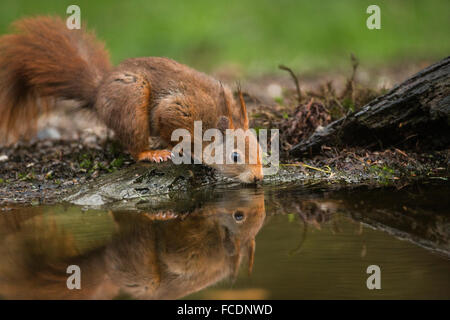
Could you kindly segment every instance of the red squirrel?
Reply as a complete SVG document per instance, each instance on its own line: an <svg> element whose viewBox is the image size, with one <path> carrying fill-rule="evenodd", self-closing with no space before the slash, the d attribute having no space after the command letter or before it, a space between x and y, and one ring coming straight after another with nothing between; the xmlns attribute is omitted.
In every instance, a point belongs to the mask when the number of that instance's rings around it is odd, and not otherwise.
<svg viewBox="0 0 450 320"><path fill-rule="evenodd" d="M19 20L14 23L15 33L0 36L0 142L10 142L29 135L36 128L36 120L40 113L56 107L61 100L74 100L82 107L93 110L116 135L118 139L136 161L167 161L172 155L170 150L177 142L171 141L172 131L181 128L186 129L193 135L195 121L202 121L203 131L214 127L224 132L228 129L241 128L246 130L249 126L245 103L239 90L239 101L233 97L231 90L214 78L168 58L150 57L126 59L116 67L111 66L108 52L92 33L85 30L69 30L61 18L53 17L34 17ZM245 156L244 164L211 165L227 176L238 179L245 183L253 183L262 180L263 174L259 148L256 162L249 162L248 145L256 142L256 136L246 136L246 150L234 150L223 156L228 157ZM166 145L166 149L150 150L149 137L157 137Z"/></svg>

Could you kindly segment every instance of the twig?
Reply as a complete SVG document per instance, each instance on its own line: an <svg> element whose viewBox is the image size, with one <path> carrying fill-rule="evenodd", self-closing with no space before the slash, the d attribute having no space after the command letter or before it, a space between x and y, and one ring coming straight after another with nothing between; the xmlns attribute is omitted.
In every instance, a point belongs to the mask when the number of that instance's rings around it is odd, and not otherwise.
<svg viewBox="0 0 450 320"><path fill-rule="evenodd" d="M290 164L281 164L281 166L303 166L303 167L318 171L328 174L332 174L332 170L331 169L328 165L324 167L328 170L323 170L323 169L311 166L301 162L298 163Z"/></svg>
<svg viewBox="0 0 450 320"><path fill-rule="evenodd" d="M397 148L394 148L395 151L400 154L407 158L409 158L409 156L403 151Z"/></svg>
<svg viewBox="0 0 450 320"><path fill-rule="evenodd" d="M351 53L352 72L351 78L351 82L353 83L355 79L357 69L359 65L359 61L353 53Z"/></svg>
<svg viewBox="0 0 450 320"><path fill-rule="evenodd" d="M359 65L359 61L353 53L351 55L352 70L351 81L351 98L353 102L354 105L356 101L355 86L355 82L356 72Z"/></svg>
<svg viewBox="0 0 450 320"><path fill-rule="evenodd" d="M284 70L289 72L294 81L296 88L298 100L299 103L301 103L301 97L302 97L299 83L298 79L294 72L288 67L284 65L279 65L279 69Z"/></svg>

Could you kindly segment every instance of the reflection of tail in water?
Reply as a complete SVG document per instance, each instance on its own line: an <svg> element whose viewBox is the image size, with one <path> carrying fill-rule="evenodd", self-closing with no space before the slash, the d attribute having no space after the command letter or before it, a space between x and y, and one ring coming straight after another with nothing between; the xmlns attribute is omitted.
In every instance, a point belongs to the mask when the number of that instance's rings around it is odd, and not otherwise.
<svg viewBox="0 0 450 320"><path fill-rule="evenodd" d="M179 298L202 289L228 277L235 277L244 257L248 255L249 271L252 269L255 246L255 237L265 220L264 198L262 194L243 195L238 193L231 193L219 202L208 203L188 214L178 216L160 213L150 212L146 214L116 212L112 214L117 230L107 244L82 254L77 251L71 234L61 232L56 228L49 228L48 215L44 222L41 216L32 218L16 232L10 234L7 242L11 250L0 249L3 258L0 262L0 295L9 298L72 299L113 298L123 294L136 298L151 299L170 299ZM66 267L71 264L79 265L82 273L81 290L67 290L66 285ZM29 234L39 234L42 236L30 238Z"/></svg>

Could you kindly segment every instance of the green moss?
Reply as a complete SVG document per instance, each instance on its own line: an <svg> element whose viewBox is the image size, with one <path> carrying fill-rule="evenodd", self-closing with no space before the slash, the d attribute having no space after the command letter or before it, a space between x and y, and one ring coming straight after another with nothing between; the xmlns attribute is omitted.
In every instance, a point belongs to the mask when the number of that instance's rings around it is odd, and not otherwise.
<svg viewBox="0 0 450 320"><path fill-rule="evenodd" d="M84 169L90 169L92 165L92 161L88 159L83 160L80 164L80 167Z"/></svg>
<svg viewBox="0 0 450 320"><path fill-rule="evenodd" d="M282 105L283 105L284 99L281 97L278 97L274 98L274 100L277 104Z"/></svg>
<svg viewBox="0 0 450 320"><path fill-rule="evenodd" d="M351 110L349 111L353 112L355 111L355 104L353 100L349 98L347 98L342 101L342 102L343 107L347 110Z"/></svg>
<svg viewBox="0 0 450 320"><path fill-rule="evenodd" d="M19 173L18 176L19 180L25 181L29 181L37 179L36 178L35 174L33 170L30 171L32 172L26 173Z"/></svg>
<svg viewBox="0 0 450 320"><path fill-rule="evenodd" d="M397 173L396 173L395 169L392 168L385 165L384 166L374 165L369 167L369 173L376 175L378 180L381 185L387 186L393 183L395 177Z"/></svg>
<svg viewBox="0 0 450 320"><path fill-rule="evenodd" d="M122 167L124 163L124 161L123 156L119 156L119 157L114 159L110 164L111 167L117 169Z"/></svg>

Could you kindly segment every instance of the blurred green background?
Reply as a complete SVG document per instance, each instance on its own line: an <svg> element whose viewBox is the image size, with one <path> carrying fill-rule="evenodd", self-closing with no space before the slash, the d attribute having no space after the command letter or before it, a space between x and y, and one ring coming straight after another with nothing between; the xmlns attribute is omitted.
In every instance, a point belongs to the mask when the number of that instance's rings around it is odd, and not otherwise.
<svg viewBox="0 0 450 320"><path fill-rule="evenodd" d="M265 0L216 1L206 0L176 1L169 0L147 1L142 0L132 1L52 1L48 0L32 1L3 1L0 5L0 33L7 33L11 21L24 16L42 14L54 14L67 17L66 8L71 4L80 5L82 22L95 30L99 37L105 41L115 64L128 57L145 56L166 56L206 71L233 65L247 72L270 72L276 70L278 64L282 63L302 71L333 68L348 63L350 53L354 53L364 65L373 66L426 59L435 60L447 56L450 50L450 0L413 1L409 0L384 1L374 0L269 1ZM381 7L381 30L369 30L366 26L366 9L372 3Z"/></svg>

